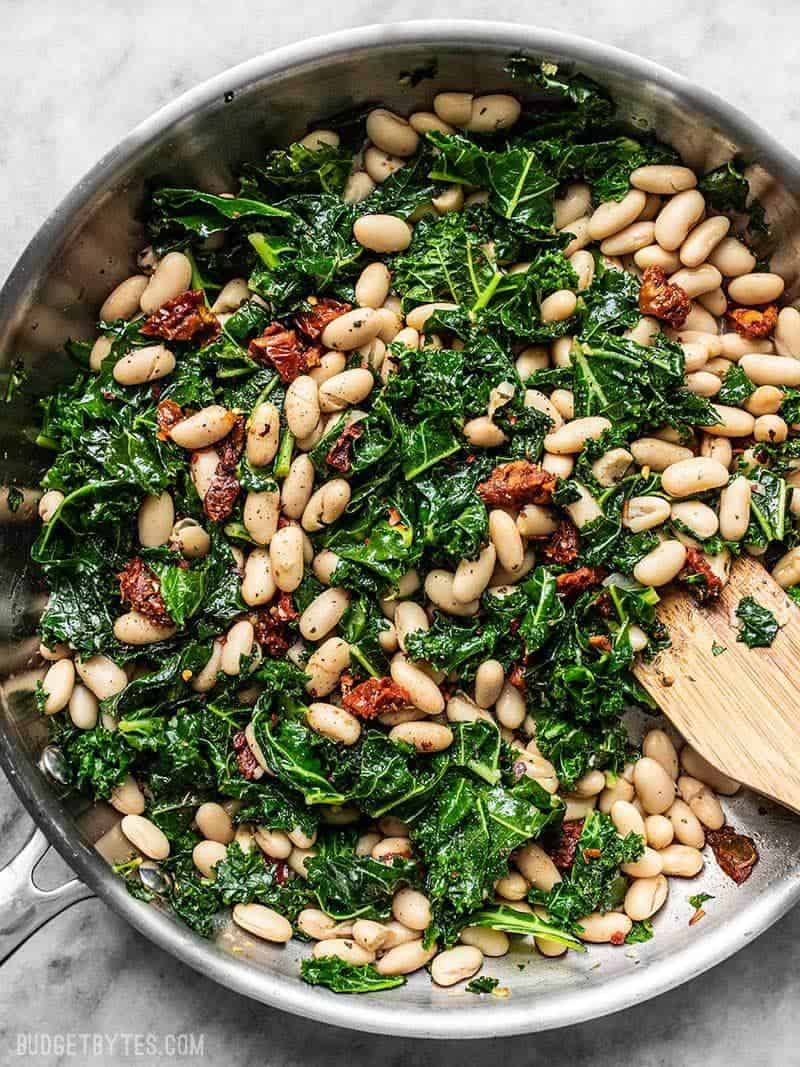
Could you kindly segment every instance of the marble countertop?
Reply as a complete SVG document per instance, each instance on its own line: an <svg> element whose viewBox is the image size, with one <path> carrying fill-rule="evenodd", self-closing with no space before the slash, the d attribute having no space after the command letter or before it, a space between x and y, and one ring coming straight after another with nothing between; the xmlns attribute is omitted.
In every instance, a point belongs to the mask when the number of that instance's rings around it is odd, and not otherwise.
<svg viewBox="0 0 800 1067"><path fill-rule="evenodd" d="M0 156L5 182L4 240L0 244L0 277L4 277L43 218L93 162L141 119L185 89L243 59L306 36L373 22L447 15L535 23L587 35L652 58L706 86L751 114L794 150L800 152L800 109L795 88L800 78L800 11L795 0L773 0L760 6L755 24L752 0L671 0L655 6L629 1L504 0L500 5L466 0L432 9L421 0L375 5L359 0L342 0L337 6L232 0L214 6L186 0L74 0L69 4L46 4L39 0L3 0L3 43L0 81L5 117ZM454 1065L466 1054L481 1067L502 1055L522 1062L617 1064L621 1058L637 1067L721 1067L757 1058L762 1067L800 1063L799 975L791 946L800 931L800 907L733 959L664 996L626 1012L561 1031L513 1039L462 1044L400 1041L326 1028L247 1001L201 977L141 938L95 898L79 903L31 938L0 970L0 1062L12 1064L24 1054L41 1064L225 1063L232 1067L258 1062L276 1066L379 1062ZM0 866L9 860L28 834L30 823L6 782L0 776ZM35 1034L88 1033L118 1035L89 1051L55 1041L35 1043ZM184 1033L202 1037L202 1051L174 1049L165 1036ZM48 875L54 885L67 873L58 860ZM125 1035L154 1035L160 1055L150 1045Z"/></svg>

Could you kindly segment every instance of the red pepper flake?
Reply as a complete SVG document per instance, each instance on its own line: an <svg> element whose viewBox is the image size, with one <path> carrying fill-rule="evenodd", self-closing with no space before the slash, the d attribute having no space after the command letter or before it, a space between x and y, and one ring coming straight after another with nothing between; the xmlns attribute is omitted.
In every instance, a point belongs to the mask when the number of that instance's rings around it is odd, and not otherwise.
<svg viewBox="0 0 800 1067"><path fill-rule="evenodd" d="M720 867L738 886L749 878L753 868L760 859L756 844L751 837L738 833L728 824L719 829L706 831L706 840L712 849Z"/></svg>
<svg viewBox="0 0 800 1067"><path fill-rule="evenodd" d="M389 508L389 515L388 522L390 526L394 527L402 524L403 520L401 515L398 509L393 506Z"/></svg>
<svg viewBox="0 0 800 1067"><path fill-rule="evenodd" d="M605 574L602 568L582 566L574 571L565 573L557 576L556 581L557 592L564 596L570 596L578 594L586 589L599 584L603 579Z"/></svg>
<svg viewBox="0 0 800 1067"><path fill-rule="evenodd" d="M352 463L352 444L363 435L363 427L358 423L351 423L341 433L326 455L326 461L329 466L343 473L349 472Z"/></svg>
<svg viewBox="0 0 800 1067"><path fill-rule="evenodd" d="M584 824L583 820L572 820L563 822L559 831L559 837L554 846L545 848L554 864L561 872L570 868L574 861L577 848Z"/></svg>
<svg viewBox="0 0 800 1067"><path fill-rule="evenodd" d="M386 713L397 711L411 704L410 696L406 689L394 682L390 677L370 678L356 686L343 699L342 706L352 714L361 720L374 718Z"/></svg>
<svg viewBox="0 0 800 1067"><path fill-rule="evenodd" d="M679 581L687 584L689 589L702 604L718 598L722 588L722 583L720 579L713 571L703 552L693 547L688 547L686 561L678 577ZM699 582L690 580L694 577L699 575L703 580Z"/></svg>
<svg viewBox="0 0 800 1067"><path fill-rule="evenodd" d="M761 308L754 308L738 307L727 312L727 317L730 324L737 333L750 340L767 338L772 334L777 324L778 316L778 310L776 305L771 304Z"/></svg>
<svg viewBox="0 0 800 1067"><path fill-rule="evenodd" d="M497 507L520 507L527 503L545 504L550 502L556 483L556 476L528 460L515 460L494 469L487 480L477 485L477 492L485 504Z"/></svg>
<svg viewBox="0 0 800 1067"><path fill-rule="evenodd" d="M579 533L575 524L568 519L561 520L556 529L543 546L543 554L545 558L557 564L564 565L571 563L576 559L579 553Z"/></svg>
<svg viewBox="0 0 800 1067"><path fill-rule="evenodd" d="M311 297L308 301L311 310L295 315L295 321L298 329L309 338L314 341L318 340L325 328L329 323L352 309L353 305L330 298L321 298Z"/></svg>
<svg viewBox="0 0 800 1067"><path fill-rule="evenodd" d="M598 848L586 848L582 850L582 856L585 862L589 862L591 860L600 858L602 854L602 850Z"/></svg>
<svg viewBox="0 0 800 1067"><path fill-rule="evenodd" d="M625 934L620 930L616 930L618 931L613 932L609 938L609 941L612 945L619 946L625 943Z"/></svg>
<svg viewBox="0 0 800 1067"><path fill-rule="evenodd" d="M279 861L274 864L274 875L276 883L280 886L285 885L289 878L289 868L285 861Z"/></svg>
<svg viewBox="0 0 800 1067"><path fill-rule="evenodd" d="M162 304L154 313L149 316L141 327L140 332L146 336L175 341L188 341L193 340L207 344L219 334L221 329L218 319L205 304L205 296L202 290L188 290Z"/></svg>
<svg viewBox="0 0 800 1067"><path fill-rule="evenodd" d="M649 267L645 269L639 294L639 308L643 315L649 315L666 322L676 330L683 326L691 309L691 300L686 292L679 286L668 281L665 271L659 267Z"/></svg>
<svg viewBox="0 0 800 1067"><path fill-rule="evenodd" d="M260 776L258 773L260 769L258 762L247 742L245 731L239 731L234 736L232 740L232 744L237 765L240 772L246 779L252 780Z"/></svg>
<svg viewBox="0 0 800 1067"><path fill-rule="evenodd" d="M701 920L706 914L705 910L702 908L697 908L688 923L689 927L693 926Z"/></svg>
<svg viewBox="0 0 800 1067"><path fill-rule="evenodd" d="M121 599L158 626L170 626L172 621L166 610L165 604L160 591L160 582L157 576L144 562L140 557L136 556L129 561L124 570L117 575L119 582Z"/></svg>
<svg viewBox="0 0 800 1067"><path fill-rule="evenodd" d="M317 346L306 347L298 337L296 330L285 328L280 322L271 322L261 335L250 342L248 350L252 358L258 362L272 365L279 375L284 384L290 383L313 367L319 365L321 352Z"/></svg>
<svg viewBox="0 0 800 1067"><path fill-rule="evenodd" d="M158 439L165 441L169 438L169 434L174 427L184 419L183 409L174 401L168 399L159 402L157 406L157 422L158 428L157 435Z"/></svg>

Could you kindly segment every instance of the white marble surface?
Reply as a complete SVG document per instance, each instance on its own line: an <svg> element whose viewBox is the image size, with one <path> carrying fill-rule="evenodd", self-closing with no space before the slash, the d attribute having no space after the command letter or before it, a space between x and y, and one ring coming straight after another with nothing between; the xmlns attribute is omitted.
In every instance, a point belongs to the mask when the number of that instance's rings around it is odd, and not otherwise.
<svg viewBox="0 0 800 1067"><path fill-rule="evenodd" d="M434 9L422 0L380 4L342 0L337 5L245 0L200 4L194 0L71 0L57 4L33 0L1 0L0 95L5 106L0 158L4 181L4 231L0 249L0 277L5 275L35 229L82 173L138 121L185 89L243 59L306 36L371 22L430 16L493 17L574 31L643 54L694 79L749 112L794 150L800 152L800 110L796 90L800 75L798 0L668 0L650 5L634 0L446 1ZM466 1055L479 1066L501 1056L520 1062L589 1063L598 1067L625 1062L641 1067L721 1067L755 1060L763 1067L800 1063L800 1022L796 1008L800 987L793 937L800 937L800 908L731 960L677 990L623 1014L550 1034L470 1045L403 1042L328 1029L252 1004L201 978L143 940L95 899L78 904L36 935L0 968L0 1064L18 1062L19 1033L166 1034L188 1032L204 1036L204 1057L158 1056L122 1037L95 1056L55 1049L32 1059L39 1064L224 1063L232 1067L259 1062L273 1067L369 1062L455 1065ZM0 778L0 866L22 842L29 823L5 781Z"/></svg>

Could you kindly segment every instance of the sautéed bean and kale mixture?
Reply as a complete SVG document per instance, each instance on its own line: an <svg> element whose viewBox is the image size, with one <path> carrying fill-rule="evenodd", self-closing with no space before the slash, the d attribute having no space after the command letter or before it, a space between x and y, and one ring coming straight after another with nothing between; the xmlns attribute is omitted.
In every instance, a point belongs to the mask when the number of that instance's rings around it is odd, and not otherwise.
<svg viewBox="0 0 800 1067"><path fill-rule="evenodd" d="M153 193L141 269L103 304L96 341L67 346L81 373L45 402L39 444L52 451L33 557L51 593L40 625L44 656L52 662L38 695L73 788L123 813L121 872L135 896L164 903L205 937L228 905L242 929L271 941L312 940L303 978L348 993L390 988L427 963L439 985L472 978L484 958L509 951L509 935L532 935L545 957L596 942L646 941L671 877L697 874L707 836L730 833L716 795L737 789L690 750L651 729L639 757L620 718L626 708L654 709L630 671L635 654L653 655L669 641L656 616L657 588L675 579L704 602L717 596L736 553L762 553L785 588L800 581L793 486L800 460L800 362L800 314L777 306L784 284L759 257L770 237L737 159L699 178L664 143L617 128L611 99L592 81L517 57L508 68L537 102L522 108L513 96L443 93L408 121L378 108L247 164L236 193L162 187ZM743 641L768 645L778 624L756 601L739 605ZM742 881L756 859L740 857L724 869Z"/></svg>

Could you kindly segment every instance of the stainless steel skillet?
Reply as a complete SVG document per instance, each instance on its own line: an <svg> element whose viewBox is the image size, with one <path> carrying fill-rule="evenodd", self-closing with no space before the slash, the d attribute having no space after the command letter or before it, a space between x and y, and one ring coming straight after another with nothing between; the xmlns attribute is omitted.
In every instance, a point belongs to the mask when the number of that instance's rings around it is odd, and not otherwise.
<svg viewBox="0 0 800 1067"><path fill-rule="evenodd" d="M144 242L137 216L148 180L159 178L222 189L238 163L304 132L306 124L368 100L405 110L427 105L440 88L504 89L510 84L502 70L507 55L518 50L576 66L609 87L629 121L653 127L699 169L710 168L740 150L755 162L751 175L781 242L775 265L789 279L788 297L797 297L800 232L800 162L752 122L720 100L654 64L589 40L523 26L458 21L413 23L364 28L306 42L249 61L191 91L138 127L82 180L37 233L0 294L0 365L23 355L42 394L69 372L57 353L65 337L88 334L102 298L133 267L135 252ZM33 632L41 601L25 574L25 557L34 528L28 501L12 516L0 491L0 761L40 830L10 868L0 872L0 957L49 917L92 890L162 948L232 989L297 1014L366 1031L438 1038L503 1036L566 1025L617 1010L671 988L724 959L776 921L800 896L800 821L750 796L737 797L729 807L731 822L758 839L762 860L751 880L738 890L711 866L701 879L673 888L672 900L656 921L657 939L628 949L596 949L586 956L545 962L532 951L497 961L486 969L512 990L509 999L485 998L434 988L423 973L394 993L346 999L302 984L297 971L302 947L268 948L225 926L213 944L200 939L166 915L133 899L90 845L109 824L108 810L77 811L63 802L37 766L44 739L30 700L37 673ZM11 404L0 424L0 484L35 485L41 460L25 431L36 422L33 409ZM31 884L30 871L50 840L81 879L52 894L41 894ZM702 888L716 896L701 924L688 928L691 909L684 898Z"/></svg>

